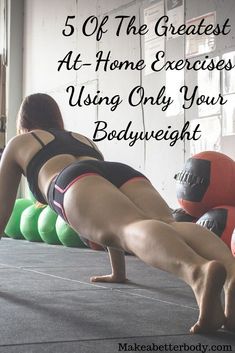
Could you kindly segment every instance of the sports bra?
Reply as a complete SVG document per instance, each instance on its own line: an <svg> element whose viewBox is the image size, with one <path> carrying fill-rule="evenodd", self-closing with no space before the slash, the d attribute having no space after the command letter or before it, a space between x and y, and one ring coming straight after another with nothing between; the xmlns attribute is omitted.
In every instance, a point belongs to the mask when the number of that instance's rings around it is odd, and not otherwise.
<svg viewBox="0 0 235 353"><path fill-rule="evenodd" d="M84 143L73 137L71 132L64 130L49 129L51 130L45 130L49 132L54 136L54 139L45 145L42 140L33 132L30 134L40 143L42 147L33 157L28 164L26 171L26 176L29 186L30 190L36 199L41 203L45 204L47 203L44 198L38 186L38 175L41 168L48 160L55 156L62 154L70 154L77 157L87 156L97 158L95 159L103 160L103 156L92 146ZM87 139L90 144L92 143Z"/></svg>

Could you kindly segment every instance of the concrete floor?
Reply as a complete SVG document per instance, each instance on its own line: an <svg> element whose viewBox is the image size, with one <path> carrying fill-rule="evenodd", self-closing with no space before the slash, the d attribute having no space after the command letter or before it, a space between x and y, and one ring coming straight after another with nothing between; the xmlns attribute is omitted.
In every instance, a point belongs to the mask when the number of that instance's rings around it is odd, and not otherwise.
<svg viewBox="0 0 235 353"><path fill-rule="evenodd" d="M89 277L93 275L110 273L110 268L107 253L83 249L68 248L61 246L50 246L43 243L30 243L26 241L3 238L0 244L0 353L77 353L111 353L123 351L152 351L210 352L226 352L235 350L235 336L223 330L213 335L191 335L188 330L191 325L196 321L198 312L191 290L183 283L172 276L161 271L148 267L133 256L127 256L127 271L130 282L126 284L90 284Z"/></svg>

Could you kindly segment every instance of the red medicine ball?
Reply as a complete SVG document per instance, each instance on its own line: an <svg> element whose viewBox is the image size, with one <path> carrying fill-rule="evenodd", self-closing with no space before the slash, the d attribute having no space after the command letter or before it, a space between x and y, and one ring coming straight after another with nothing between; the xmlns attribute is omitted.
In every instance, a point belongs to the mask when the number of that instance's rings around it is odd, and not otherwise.
<svg viewBox="0 0 235 353"><path fill-rule="evenodd" d="M172 210L172 215L175 221L178 222L196 222L197 220L198 219L190 215L182 208L177 208L179 209Z"/></svg>
<svg viewBox="0 0 235 353"><path fill-rule="evenodd" d="M188 159L183 170L175 176L177 182L177 197L180 204L186 211L186 212L195 217L199 217L212 208L222 204L229 205L235 205L235 162L227 156L221 153L213 151L206 151L195 155L191 158Z"/></svg>
<svg viewBox="0 0 235 353"><path fill-rule="evenodd" d="M229 206L220 206L212 209L205 213L196 223L210 230L220 237L228 246L230 249L232 236L235 226L235 207Z"/></svg>

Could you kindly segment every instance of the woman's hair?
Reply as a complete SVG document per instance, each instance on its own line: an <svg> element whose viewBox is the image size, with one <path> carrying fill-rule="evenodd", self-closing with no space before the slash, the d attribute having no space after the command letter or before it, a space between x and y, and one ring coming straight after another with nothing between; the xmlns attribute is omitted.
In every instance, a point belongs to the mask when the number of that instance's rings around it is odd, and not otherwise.
<svg viewBox="0 0 235 353"><path fill-rule="evenodd" d="M38 93L27 96L22 103L18 114L17 123L17 133L20 133L25 130L30 131L34 129L41 129L46 130L52 128L60 129L64 129L64 124L62 116L58 105L54 99L50 96L46 94L41 93Z"/></svg>

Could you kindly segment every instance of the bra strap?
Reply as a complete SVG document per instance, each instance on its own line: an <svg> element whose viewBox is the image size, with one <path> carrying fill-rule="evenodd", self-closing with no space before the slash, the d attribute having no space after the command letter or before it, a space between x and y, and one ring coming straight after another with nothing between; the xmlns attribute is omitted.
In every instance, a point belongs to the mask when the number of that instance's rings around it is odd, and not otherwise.
<svg viewBox="0 0 235 353"><path fill-rule="evenodd" d="M42 147L46 146L45 145L41 139L33 132L31 132L31 135L34 136L35 139L39 142Z"/></svg>

